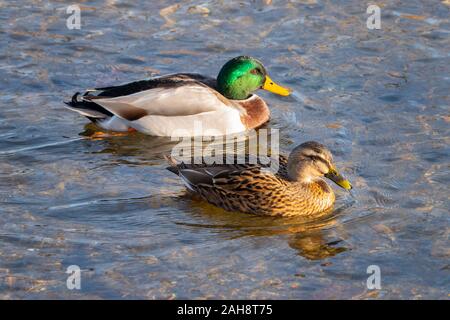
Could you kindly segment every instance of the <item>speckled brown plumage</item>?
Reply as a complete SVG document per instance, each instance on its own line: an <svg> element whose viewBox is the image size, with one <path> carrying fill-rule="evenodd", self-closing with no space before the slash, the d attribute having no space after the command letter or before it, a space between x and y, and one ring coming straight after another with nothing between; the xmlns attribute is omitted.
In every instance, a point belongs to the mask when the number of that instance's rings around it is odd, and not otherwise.
<svg viewBox="0 0 450 320"><path fill-rule="evenodd" d="M324 212L332 206L335 200L334 192L321 177L334 169L331 154L323 145L313 142L307 142L294 149L289 158L280 155L279 162L279 170L276 174L266 170L262 170L263 166L252 164L215 164L211 165L201 164L176 164L172 158L168 158L171 165L168 169L181 177L189 190L208 202L229 211L238 211L260 215L279 216L317 216Z"/></svg>

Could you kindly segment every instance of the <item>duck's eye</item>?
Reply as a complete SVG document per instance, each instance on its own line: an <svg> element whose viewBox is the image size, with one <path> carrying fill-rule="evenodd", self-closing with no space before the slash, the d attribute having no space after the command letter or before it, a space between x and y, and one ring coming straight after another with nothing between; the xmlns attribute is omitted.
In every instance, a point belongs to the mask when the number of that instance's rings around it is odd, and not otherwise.
<svg viewBox="0 0 450 320"><path fill-rule="evenodd" d="M323 158L321 156L315 155L311 155L308 157L312 160L311 161L319 163L323 163L324 164L328 167L329 166L327 161Z"/></svg>
<svg viewBox="0 0 450 320"><path fill-rule="evenodd" d="M259 73L257 69L252 69L250 72L251 74L258 75Z"/></svg>

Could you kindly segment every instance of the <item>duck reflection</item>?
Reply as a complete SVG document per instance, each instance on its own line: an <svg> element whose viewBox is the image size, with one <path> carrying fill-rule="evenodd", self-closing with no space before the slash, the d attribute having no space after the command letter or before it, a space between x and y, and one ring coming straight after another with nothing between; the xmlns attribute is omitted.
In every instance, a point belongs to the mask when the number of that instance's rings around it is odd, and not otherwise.
<svg viewBox="0 0 450 320"><path fill-rule="evenodd" d="M330 211L319 219L315 220L308 220L304 218L284 218L255 216L237 212L229 212L216 207L202 201L186 193L182 197L186 203L190 203L193 218L201 218L202 224L186 223L178 223L192 227L213 228L228 239L233 239L245 237L271 237L279 235L286 235L288 244L298 255L310 260L320 260L331 257L348 250L343 244L343 239L336 239L332 232L340 227L340 223L337 218L345 208L338 208Z"/></svg>
<svg viewBox="0 0 450 320"><path fill-rule="evenodd" d="M117 161L121 161L128 162L130 157L131 157L137 160L142 164L148 164L153 165L162 163L163 155L165 154L169 154L178 141L171 141L171 137L157 137L145 135L137 132L127 133L117 133L99 132L97 127L92 124L88 124L80 135L94 141L101 141L103 147L100 151L96 151L93 153L110 154L118 158ZM127 160L124 159L126 156Z"/></svg>
<svg viewBox="0 0 450 320"><path fill-rule="evenodd" d="M129 157L133 157L142 164L166 164L166 161L159 162L166 155L173 154L173 150L181 160L185 160L191 156L197 157L207 150L214 150L213 155L221 155L226 152L243 153L248 152L250 145L254 146L260 154L265 154L266 151L271 152L273 145L278 149L274 152L278 152L279 142L278 131L275 130L276 134L275 140L272 137L272 131L266 127L262 127L257 130L225 136L211 137L197 137L177 138L149 136L138 132L109 132L99 131L99 128L93 124L86 124L84 130L79 134L90 140L102 142L103 149L93 153L106 153L121 158L117 161L125 160L123 158L128 157L125 162L130 161ZM180 149L182 154L179 154Z"/></svg>

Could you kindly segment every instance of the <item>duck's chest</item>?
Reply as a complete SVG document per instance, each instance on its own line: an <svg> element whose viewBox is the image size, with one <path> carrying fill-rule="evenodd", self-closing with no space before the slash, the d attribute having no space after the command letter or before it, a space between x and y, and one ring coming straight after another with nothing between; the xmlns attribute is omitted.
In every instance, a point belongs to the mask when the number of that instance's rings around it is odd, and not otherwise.
<svg viewBox="0 0 450 320"><path fill-rule="evenodd" d="M238 104L243 110L241 117L241 121L247 129L251 129L258 128L270 119L270 111L265 101L258 96L254 94L249 98L245 100L239 101L233 101L238 103Z"/></svg>

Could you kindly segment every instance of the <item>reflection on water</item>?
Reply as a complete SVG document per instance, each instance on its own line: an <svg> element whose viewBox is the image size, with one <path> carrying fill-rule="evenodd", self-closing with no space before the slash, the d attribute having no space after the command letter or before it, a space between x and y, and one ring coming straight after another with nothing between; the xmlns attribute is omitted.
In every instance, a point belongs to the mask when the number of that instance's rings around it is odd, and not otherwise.
<svg viewBox="0 0 450 320"><path fill-rule="evenodd" d="M205 217L206 222L202 224L194 223L178 223L186 226L200 228L206 228L226 230L224 233L228 239L237 239L247 237L272 237L278 235L287 235L286 239L289 246L297 251L299 255L311 260L318 260L333 256L341 252L347 251L345 247L334 247L342 240L328 240L326 234L327 230L334 227L339 223L336 218L346 209L343 207L330 210L328 214L319 219L314 220L297 217L292 218L256 217L241 213L230 213L198 200L194 199L192 206L199 209L199 213ZM187 193L184 197L191 198Z"/></svg>
<svg viewBox="0 0 450 320"><path fill-rule="evenodd" d="M449 260L449 121L449 6L445 2L389 1L382 8L382 30L366 29L366 4L356 0L338 4L328 1L294 1L283 3L264 1L171 3L142 1L130 3L98 0L82 7L82 30L67 30L64 3L50 2L44 7L32 0L2 3L0 41L0 68L0 198L0 298L146 298L150 299L207 298L296 298L300 299L339 298L448 298ZM64 109L62 101L85 88L106 86L177 71L197 72L214 76L225 61L243 53L262 59L273 79L294 89L296 94L285 98L258 91L271 107L272 119L264 128L280 129L280 150L287 152L305 140L318 140L330 147L337 163L355 187L351 194L338 189L336 208L320 220L278 219L226 212L187 196L179 179L166 170L164 156L179 142L135 133L116 137L89 138L96 129L81 117ZM71 291L66 288L66 268L74 263L82 268L82 291ZM383 289L375 292L366 289L367 266L380 265Z"/></svg>

